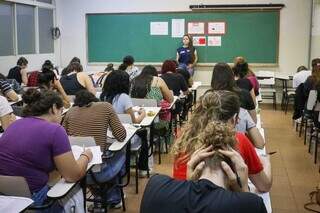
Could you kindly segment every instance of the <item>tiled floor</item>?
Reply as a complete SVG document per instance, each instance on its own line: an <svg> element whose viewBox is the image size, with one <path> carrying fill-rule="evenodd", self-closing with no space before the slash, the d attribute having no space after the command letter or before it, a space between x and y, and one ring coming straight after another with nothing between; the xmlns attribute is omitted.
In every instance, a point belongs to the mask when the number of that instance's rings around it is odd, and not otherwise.
<svg viewBox="0 0 320 213"><path fill-rule="evenodd" d="M273 186L271 192L271 196L272 208L274 213L296 213L309 212L304 210L303 206L308 200L308 193L313 190L318 183L320 183L320 173L318 172L320 161L320 157L317 166L313 162L313 155L309 154L306 146L303 145L303 139L298 137L298 135L294 129L290 112L286 115L281 110L274 111L268 107L262 107L261 115L267 143L267 151L277 151L277 153L271 156L272 169L273 173ZM135 213L139 212L139 207L143 192L147 179L139 179L139 194L135 194L134 177L133 177L130 185L126 190L126 205L128 213ZM163 160L161 165L155 164L155 172L171 175L172 167L172 157L169 155L163 155ZM113 210L112 212L122 212L122 210ZM157 157L155 157L155 162L157 163Z"/></svg>

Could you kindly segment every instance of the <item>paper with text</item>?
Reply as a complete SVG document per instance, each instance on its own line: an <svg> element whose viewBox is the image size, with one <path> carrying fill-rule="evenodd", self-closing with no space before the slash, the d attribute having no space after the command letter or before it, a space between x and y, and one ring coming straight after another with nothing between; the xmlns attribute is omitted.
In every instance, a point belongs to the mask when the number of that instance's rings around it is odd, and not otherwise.
<svg viewBox="0 0 320 213"><path fill-rule="evenodd" d="M179 38L183 37L183 36L185 33L185 19L172 19L172 27L171 25L172 29L172 37L175 38Z"/></svg>
<svg viewBox="0 0 320 213"><path fill-rule="evenodd" d="M208 36L208 46L220 46L218 47L222 46L222 41L221 36Z"/></svg>
<svg viewBox="0 0 320 213"><path fill-rule="evenodd" d="M150 35L168 35L168 22L150 22Z"/></svg>

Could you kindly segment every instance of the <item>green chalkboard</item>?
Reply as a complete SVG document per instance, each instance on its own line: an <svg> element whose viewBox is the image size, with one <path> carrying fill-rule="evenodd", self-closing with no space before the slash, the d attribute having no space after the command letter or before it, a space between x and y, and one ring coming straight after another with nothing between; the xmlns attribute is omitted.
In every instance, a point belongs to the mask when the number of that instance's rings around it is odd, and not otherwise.
<svg viewBox="0 0 320 213"><path fill-rule="evenodd" d="M278 64L279 26L279 10L274 11L252 11L186 12L146 13L103 14L87 14L87 51L89 63L100 62L120 62L125 55L131 55L135 57L136 62L161 62L167 59L173 59L176 55L176 50L181 44L181 38L171 38L171 19L185 19L185 22L200 21L208 22L217 21L225 21L227 28L226 34L222 36L222 47L196 47L200 63L232 62L234 57L240 55L245 56L250 63L274 64ZM150 22L166 21L169 24L169 34L158 36L150 35Z"/></svg>

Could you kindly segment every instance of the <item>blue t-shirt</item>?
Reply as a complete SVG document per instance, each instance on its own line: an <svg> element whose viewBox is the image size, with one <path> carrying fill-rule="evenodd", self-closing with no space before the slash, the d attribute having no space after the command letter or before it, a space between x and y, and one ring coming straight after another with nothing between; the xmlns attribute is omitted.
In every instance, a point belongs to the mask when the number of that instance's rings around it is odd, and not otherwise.
<svg viewBox="0 0 320 213"><path fill-rule="evenodd" d="M183 47L181 47L177 49L177 53L179 54L179 61L177 62L188 65L189 64L193 63L192 55L193 53L191 49L189 48Z"/></svg>
<svg viewBox="0 0 320 213"><path fill-rule="evenodd" d="M134 106L130 97L130 96L124 93L121 94L116 96L115 96L112 102L113 107L115 111L117 114L121 114L126 113L125 111Z"/></svg>

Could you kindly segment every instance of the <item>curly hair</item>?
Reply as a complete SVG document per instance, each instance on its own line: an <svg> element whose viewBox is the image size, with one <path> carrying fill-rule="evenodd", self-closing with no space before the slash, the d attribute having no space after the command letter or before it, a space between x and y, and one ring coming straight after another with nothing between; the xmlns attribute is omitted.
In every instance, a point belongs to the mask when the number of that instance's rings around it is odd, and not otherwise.
<svg viewBox="0 0 320 213"><path fill-rule="evenodd" d="M221 138L218 140L216 138L221 136L224 129L228 129L227 124L223 124L236 115L239 111L240 107L240 103L239 98L236 93L228 91L224 91L220 90L215 91L209 90L201 97L197 106L193 113L191 118L184 131L181 136L174 145L172 150L173 154L177 156L182 153L187 154L191 154L198 148L199 144L203 144L199 138L204 137L203 134L211 134L212 139L208 138L208 141L212 140L216 143L217 141L223 141ZM210 130L214 130L220 134L212 133L208 133L207 127L212 129ZM212 122L215 124L220 124L216 127L212 127Z"/></svg>

